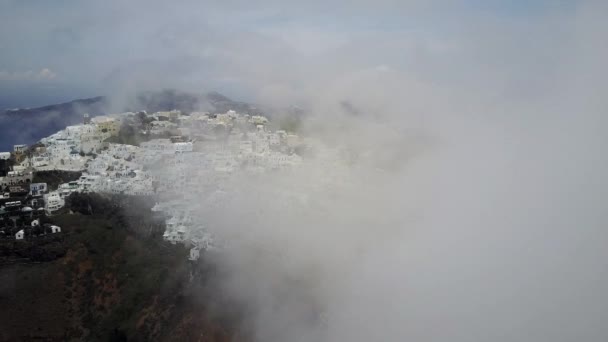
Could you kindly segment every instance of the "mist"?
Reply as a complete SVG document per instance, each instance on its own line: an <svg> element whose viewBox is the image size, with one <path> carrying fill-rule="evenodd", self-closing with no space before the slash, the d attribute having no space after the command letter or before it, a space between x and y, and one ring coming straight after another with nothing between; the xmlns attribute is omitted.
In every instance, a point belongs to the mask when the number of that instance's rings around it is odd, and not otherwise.
<svg viewBox="0 0 608 342"><path fill-rule="evenodd" d="M243 328L258 341L601 341L608 339L608 299L603 292L608 286L608 209L604 201L608 193L606 148L608 56L606 44L608 8L603 2L583 1L506 5L497 2L458 1L448 4L432 1L328 3L265 2L255 5L241 1L168 3L131 1L127 6L111 0L102 6L67 2L52 9L59 19L28 28L28 32L50 32L69 48L64 54L50 53L42 60L30 57L31 69L48 68L57 74L56 80L96 86L120 102L133 92L168 87L200 91L219 90L238 98L279 108L295 105L307 110L299 132L312 149L297 169L259 175L233 175L209 202L194 204L203 223L229 247L206 256L225 269L219 283L248 311ZM21 9L36 18L45 13L24 5ZM2 64L16 68L27 61L11 62L3 53ZM16 46L3 29L2 40Z"/></svg>

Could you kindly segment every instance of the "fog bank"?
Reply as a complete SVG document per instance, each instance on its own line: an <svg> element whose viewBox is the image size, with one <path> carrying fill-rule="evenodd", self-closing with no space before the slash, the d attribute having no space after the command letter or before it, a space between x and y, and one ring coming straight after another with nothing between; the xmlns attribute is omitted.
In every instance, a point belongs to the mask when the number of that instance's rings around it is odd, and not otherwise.
<svg viewBox="0 0 608 342"><path fill-rule="evenodd" d="M216 89L228 95L277 108L297 105L307 113L298 132L311 147L300 168L260 175L234 174L209 203L195 205L201 219L229 248L206 256L223 267L222 287L243 305L248 317L243 327L259 341L598 341L608 340L608 299L602 291L608 287L608 241L606 199L608 193L606 115L607 5L600 1L545 2L507 6L494 2L457 1L448 5L437 1L339 1L334 4L263 1L256 5L239 1L170 3L131 1L127 6L111 0L102 6L75 4L72 10L53 9L64 22L27 28L30 35L42 30L68 48L64 55L50 53L46 62L30 57L33 71L46 66L61 78L87 83L89 79L118 99L130 92L167 87L202 90ZM41 18L45 13L25 6L19 10ZM0 29L0 37L14 46L21 46Z"/></svg>

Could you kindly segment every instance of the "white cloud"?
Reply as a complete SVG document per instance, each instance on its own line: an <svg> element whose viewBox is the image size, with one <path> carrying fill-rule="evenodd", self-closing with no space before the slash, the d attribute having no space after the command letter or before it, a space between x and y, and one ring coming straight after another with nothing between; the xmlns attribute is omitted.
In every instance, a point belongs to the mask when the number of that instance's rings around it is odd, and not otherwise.
<svg viewBox="0 0 608 342"><path fill-rule="evenodd" d="M348 16L327 2L313 1L311 6L287 1L246 2L233 0L222 6L191 1L187 7L159 3L159 7L135 1L121 12L115 0L111 6L121 14L111 21L106 9L82 10L82 16L58 15L56 25L63 25L75 16L80 39L61 39L71 53L54 53L78 79L101 79L113 69L117 75L116 91L126 84L137 90L161 86L213 86L218 79L246 89L253 98L279 105L304 104L316 114L305 127L324 138L346 144L380 161L405 161L393 173L381 174L366 164L361 174L348 169L354 185L334 193L309 191L311 212L281 211L280 201L261 199L255 191L236 199L238 205L204 218L216 226L238 229L285 253L298 266L279 260L277 269L254 263L246 252L234 256L234 278L251 280L233 287L262 313L255 319L260 337L278 330L283 341L295 341L308 326L295 318L307 304L297 301L301 288L293 287L283 278L305 279L304 294L325 305L330 315L328 341L607 341L608 298L603 294L608 286L605 200L608 196L606 152L606 59L607 5L590 3L569 13L548 13L522 18L458 11L435 5L435 15L421 2L375 1L340 2ZM54 71L0 72L0 79L54 79ZM314 167L285 187L312 184L323 176L323 167ZM345 116L339 105L346 100L365 115L361 122ZM382 27L395 13L405 26L412 22L413 30ZM327 8L335 22L320 24L312 19ZM379 118L389 129L366 123L369 117ZM258 209L266 210L259 222L248 220ZM369 20L378 28L360 29L361 20ZM251 7L277 8L251 14ZM432 140L420 148L417 135ZM270 180L267 188L280 188L279 180ZM421 158L407 159L418 151ZM306 269L322 270L318 276ZM274 293L277 283L284 292Z"/></svg>
<svg viewBox="0 0 608 342"><path fill-rule="evenodd" d="M10 71L0 70L0 81L47 81L56 79L58 75L55 72L48 68L44 68L39 71L28 70L26 71Z"/></svg>

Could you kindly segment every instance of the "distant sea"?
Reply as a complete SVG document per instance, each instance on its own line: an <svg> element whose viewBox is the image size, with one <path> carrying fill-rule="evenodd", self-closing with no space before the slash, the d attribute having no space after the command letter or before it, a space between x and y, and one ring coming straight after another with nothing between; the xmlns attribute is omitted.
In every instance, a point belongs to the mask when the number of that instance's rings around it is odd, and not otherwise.
<svg viewBox="0 0 608 342"><path fill-rule="evenodd" d="M52 84L33 84L14 82L0 82L0 152L5 151L11 151L13 144L31 144L61 128L62 122L58 121L49 122L42 120L35 120L33 123L23 119L19 119L5 115L5 110L17 108L35 108L69 102L77 99L95 97L97 94L73 86Z"/></svg>
<svg viewBox="0 0 608 342"><path fill-rule="evenodd" d="M33 108L67 102L71 101L75 99L93 97L98 95L95 91L84 89L75 85L59 84L34 84L22 82L0 82L0 113L7 109L20 108Z"/></svg>

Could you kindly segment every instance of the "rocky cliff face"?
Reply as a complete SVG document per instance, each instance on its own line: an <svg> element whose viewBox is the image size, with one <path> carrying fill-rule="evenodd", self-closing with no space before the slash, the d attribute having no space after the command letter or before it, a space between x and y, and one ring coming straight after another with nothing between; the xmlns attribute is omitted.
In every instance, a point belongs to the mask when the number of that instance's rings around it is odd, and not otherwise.
<svg viewBox="0 0 608 342"><path fill-rule="evenodd" d="M74 340L93 341L148 341L152 340L213 341L228 341L245 339L237 333L240 318L223 308L235 307L221 296L221 290L213 285L214 269L203 260L196 264L189 263L185 248L164 243L158 235L159 227L150 213L135 205L127 210L120 199L92 198L83 195L72 204L74 208L85 207L92 210L92 214L74 213L54 217L53 222L63 228L62 236L51 239L20 242L3 242L13 244L0 249L0 322L0 341L15 341L39 340L56 341ZM47 257L43 258L35 257L33 249Z"/></svg>

